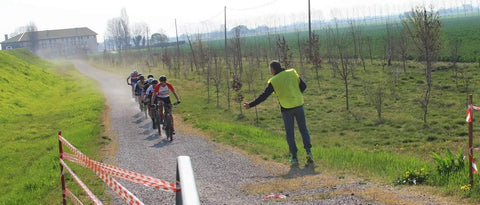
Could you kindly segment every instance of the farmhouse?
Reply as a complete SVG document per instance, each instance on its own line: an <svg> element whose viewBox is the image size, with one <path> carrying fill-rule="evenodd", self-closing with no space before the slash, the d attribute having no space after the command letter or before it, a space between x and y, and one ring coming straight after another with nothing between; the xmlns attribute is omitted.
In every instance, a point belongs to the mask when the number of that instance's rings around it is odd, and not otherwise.
<svg viewBox="0 0 480 205"><path fill-rule="evenodd" d="M19 48L26 48L40 56L48 58L57 57L82 56L90 53L97 52L98 48L96 33L88 28L83 27L81 28L71 28L67 29L51 30L28 32L22 33L12 38L8 38L8 35L5 35L5 41L0 42L2 49L3 50Z"/></svg>

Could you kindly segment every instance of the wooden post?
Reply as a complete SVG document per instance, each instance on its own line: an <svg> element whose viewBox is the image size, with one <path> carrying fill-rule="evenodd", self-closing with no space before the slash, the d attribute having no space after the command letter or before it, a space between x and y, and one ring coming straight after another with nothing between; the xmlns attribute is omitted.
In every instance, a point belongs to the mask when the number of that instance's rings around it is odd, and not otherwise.
<svg viewBox="0 0 480 205"><path fill-rule="evenodd" d="M473 162L472 163L473 157L473 149L472 151L473 143L473 112L470 112L470 116L471 120L468 124L468 134L469 140L468 138L468 143L469 163L469 174L470 184L472 188L473 186L473 170L472 166ZM472 94L469 94L469 98L468 109L472 109L470 107L472 104Z"/></svg>
<svg viewBox="0 0 480 205"><path fill-rule="evenodd" d="M64 168L62 164L60 162L61 176L62 193L63 201L63 205L67 205L66 196L66 189L64 175ZM63 158L63 148L62 143L59 138L59 155L61 161ZM60 130L58 133L58 136L61 136L62 134L62 132Z"/></svg>

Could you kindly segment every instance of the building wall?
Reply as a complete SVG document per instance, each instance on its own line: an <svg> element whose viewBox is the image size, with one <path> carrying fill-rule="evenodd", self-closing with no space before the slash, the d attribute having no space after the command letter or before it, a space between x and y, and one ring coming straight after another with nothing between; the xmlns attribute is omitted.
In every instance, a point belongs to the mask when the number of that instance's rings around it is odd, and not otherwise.
<svg viewBox="0 0 480 205"><path fill-rule="evenodd" d="M63 57L79 55L84 55L92 53L97 52L98 48L96 36L76 36L76 37L39 40L36 49L35 53L42 57ZM3 50L9 49L22 48L26 48L31 50L30 42L17 42L13 43L7 43L1 45Z"/></svg>

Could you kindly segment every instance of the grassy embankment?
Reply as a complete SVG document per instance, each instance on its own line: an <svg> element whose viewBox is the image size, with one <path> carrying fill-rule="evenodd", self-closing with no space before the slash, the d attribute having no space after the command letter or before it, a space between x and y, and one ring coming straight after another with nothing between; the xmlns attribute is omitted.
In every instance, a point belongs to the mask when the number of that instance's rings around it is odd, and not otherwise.
<svg viewBox="0 0 480 205"><path fill-rule="evenodd" d="M88 156L94 159L101 159L99 151L102 146L110 142L107 137L99 138L102 128L102 121L101 117L104 106L103 95L96 90L96 84L87 79L75 70L71 64L63 63L52 63L39 58L26 50L12 50L8 51L0 51L0 70L2 74L0 78L0 108L0 157L0 185L1 189L0 204L61 204L60 172L57 133L60 129L66 139ZM72 165L73 169L94 193L102 194L106 186L89 170ZM84 195L73 180L67 173L67 187L77 195Z"/></svg>

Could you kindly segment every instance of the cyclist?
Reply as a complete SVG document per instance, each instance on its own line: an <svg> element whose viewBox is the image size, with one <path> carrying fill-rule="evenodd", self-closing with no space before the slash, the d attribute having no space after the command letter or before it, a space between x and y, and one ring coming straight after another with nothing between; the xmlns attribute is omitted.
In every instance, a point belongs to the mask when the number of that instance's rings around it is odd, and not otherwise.
<svg viewBox="0 0 480 205"><path fill-rule="evenodd" d="M154 114L153 116L154 111L154 107L151 105L153 104L151 100L152 99L152 95L154 90L154 86L159 82L153 78L149 78L147 81L148 83L144 86L148 87L145 90L144 101L145 105L148 105L149 109L149 115L152 120L152 128L155 129L156 129L156 125L154 119Z"/></svg>
<svg viewBox="0 0 480 205"><path fill-rule="evenodd" d="M167 77L163 75L159 77L159 83L155 85L154 90L151 101L157 104L158 103L160 107L159 106L159 110L163 110L163 105L159 103L158 102L162 101L165 105L169 104L170 105L172 104L170 98L169 92L171 91L174 95L177 101L175 104L179 104L180 100L174 88L171 84L167 82ZM175 131L173 123L173 119L172 110L170 109L169 111L172 116L172 124L173 134L175 134ZM160 112L160 118L163 119L163 114L164 113Z"/></svg>
<svg viewBox="0 0 480 205"><path fill-rule="evenodd" d="M132 88L132 94L134 94L134 86L135 84L138 80L138 78L140 75L137 70L134 70L127 78L126 80L128 85L130 85ZM130 78L130 83L129 81Z"/></svg>
<svg viewBox="0 0 480 205"><path fill-rule="evenodd" d="M146 78L142 75L141 75L137 78L139 79L135 84L134 86L135 94L138 98L138 102L141 103L142 103L143 95L143 87L146 82L145 79ZM140 106L141 111L142 110L142 106Z"/></svg>

